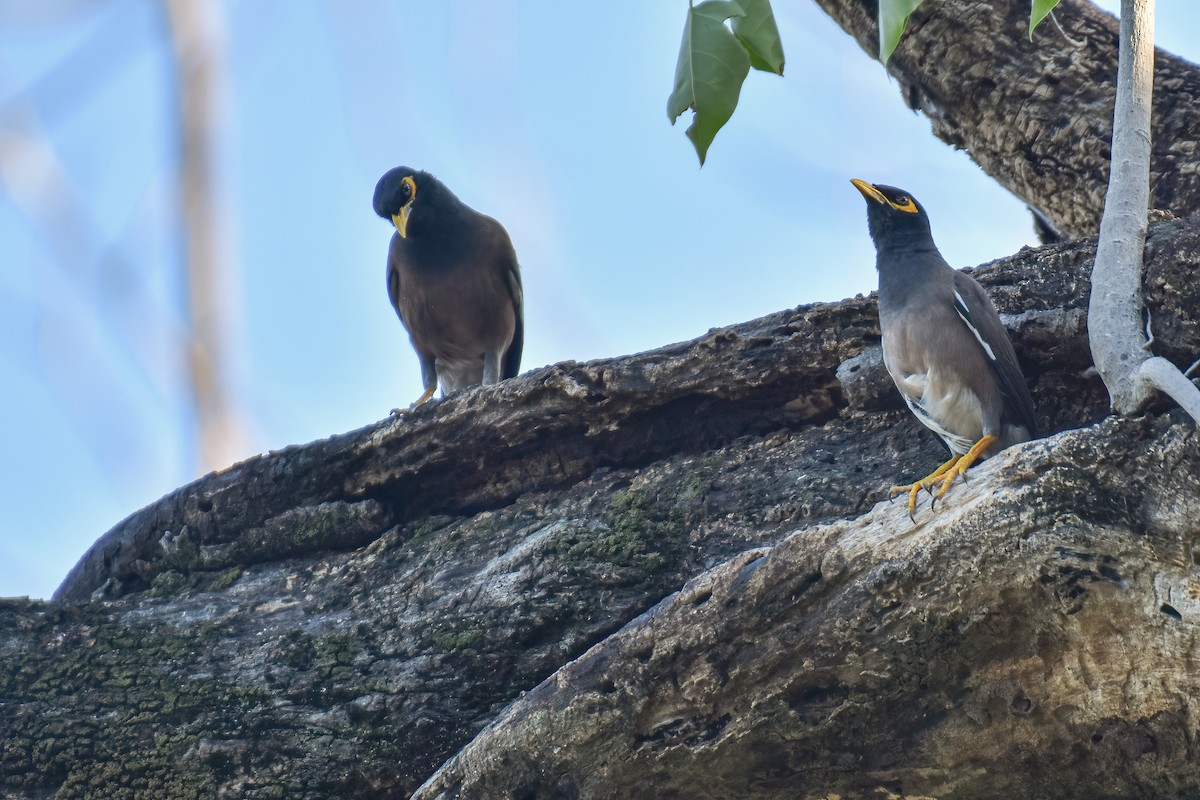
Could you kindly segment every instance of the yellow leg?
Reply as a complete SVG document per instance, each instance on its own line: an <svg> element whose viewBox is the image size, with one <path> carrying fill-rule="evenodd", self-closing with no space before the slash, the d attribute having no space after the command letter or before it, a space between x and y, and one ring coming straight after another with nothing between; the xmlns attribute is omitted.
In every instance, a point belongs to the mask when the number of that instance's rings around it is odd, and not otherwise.
<svg viewBox="0 0 1200 800"><path fill-rule="evenodd" d="M966 474L967 470L978 460L979 456L997 440L997 436L985 435L971 447L967 453L961 456L954 456L929 475L917 482L907 485L894 486L889 490L893 496L900 493L908 493L907 509L910 517L915 523L915 509L917 496L922 488L932 493L932 488L936 485L940 485L931 502L931 511L938 499L944 496L955 479Z"/></svg>
<svg viewBox="0 0 1200 800"><path fill-rule="evenodd" d="M892 496L902 493L908 493L907 509L910 517L915 523L915 507L917 497L921 489L930 490L947 471L951 470L960 459L960 456L955 455L926 477L912 484L894 486L889 490Z"/></svg>
<svg viewBox="0 0 1200 800"><path fill-rule="evenodd" d="M431 399L437 388L435 383L435 385L428 388L422 394L409 408L414 409L422 405Z"/></svg>
<svg viewBox="0 0 1200 800"><path fill-rule="evenodd" d="M391 416L402 416L408 412L417 408L427 402L431 399L436 390L436 385L424 391L424 393L406 409L398 408L392 409Z"/></svg>
<svg viewBox="0 0 1200 800"><path fill-rule="evenodd" d="M997 441L997 437L993 435L985 435L979 441L975 443L969 451L957 460L956 464L940 479L941 487L931 503L931 507L946 493L956 477L965 475L966 471L978 460L980 454Z"/></svg>

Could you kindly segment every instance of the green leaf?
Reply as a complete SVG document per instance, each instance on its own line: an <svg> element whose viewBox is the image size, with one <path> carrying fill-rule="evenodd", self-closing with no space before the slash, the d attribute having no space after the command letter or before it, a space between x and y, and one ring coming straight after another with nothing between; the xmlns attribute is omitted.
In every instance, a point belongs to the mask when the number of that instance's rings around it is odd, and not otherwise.
<svg viewBox="0 0 1200 800"><path fill-rule="evenodd" d="M1034 30L1052 11L1059 4L1060 0L1032 0L1028 35L1032 42Z"/></svg>
<svg viewBox="0 0 1200 800"><path fill-rule="evenodd" d="M732 31L749 54L753 68L783 76L784 56L781 39L769 0L737 0L744 11L744 16L732 18Z"/></svg>
<svg viewBox="0 0 1200 800"><path fill-rule="evenodd" d="M910 16L924 0L879 0L878 19L880 42L880 61L885 65L896 48Z"/></svg>
<svg viewBox="0 0 1200 800"><path fill-rule="evenodd" d="M715 135L728 120L736 107L742 85L749 72L751 60L746 50L725 24L726 19L744 16L741 4L732 0L707 0L689 9L677 64L674 89L668 99L667 114L672 123L689 108L694 111L693 123L685 133L693 143L702 165Z"/></svg>

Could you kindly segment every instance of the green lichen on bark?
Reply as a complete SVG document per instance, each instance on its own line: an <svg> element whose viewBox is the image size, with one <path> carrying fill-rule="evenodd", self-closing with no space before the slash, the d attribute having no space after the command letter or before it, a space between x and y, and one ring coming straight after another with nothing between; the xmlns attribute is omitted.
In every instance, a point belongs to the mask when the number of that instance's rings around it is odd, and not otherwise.
<svg viewBox="0 0 1200 800"><path fill-rule="evenodd" d="M11 637L4 646L7 657L0 661L0 694L7 699L0 720L0 738L5 744L0 762L2 785L34 796L52 790L57 798L182 798L213 796L220 777L220 764L180 772L173 767L207 741L244 737L247 720L272 702L266 689L207 671L200 661L205 650L220 634L204 624L184 629L168 625L132 624L113 608L85 605L64 610L31 603L23 608L4 608L2 629L44 633L52 646L41 650L14 647ZM49 633L65 623L70 632L59 638Z"/></svg>

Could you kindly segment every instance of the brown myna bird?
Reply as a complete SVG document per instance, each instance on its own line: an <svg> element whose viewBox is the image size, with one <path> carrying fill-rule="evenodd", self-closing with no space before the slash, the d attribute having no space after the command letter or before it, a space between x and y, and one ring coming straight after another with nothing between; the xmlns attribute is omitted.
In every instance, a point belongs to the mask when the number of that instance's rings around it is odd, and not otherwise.
<svg viewBox="0 0 1200 800"><path fill-rule="evenodd" d="M908 492L908 515L913 516L918 492L941 484L933 502L944 495L956 477L963 475L974 462L1037 435L1033 403L1011 343L996 310L978 281L948 265L934 244L926 210L903 189L851 179L867 201L869 231L876 248L879 279L878 305L885 366L915 417L941 438L952 457L928 476L912 484L892 487L893 493Z"/></svg>
<svg viewBox="0 0 1200 800"><path fill-rule="evenodd" d="M384 174L375 188L373 205L377 215L394 223L387 264L387 283L390 300L409 336L420 361L424 393L413 404L414 408L430 400L440 383L443 394L481 383L487 385L518 375L523 343L523 293L518 263L510 238L501 223L468 207L433 175L406 167L397 167Z"/></svg>

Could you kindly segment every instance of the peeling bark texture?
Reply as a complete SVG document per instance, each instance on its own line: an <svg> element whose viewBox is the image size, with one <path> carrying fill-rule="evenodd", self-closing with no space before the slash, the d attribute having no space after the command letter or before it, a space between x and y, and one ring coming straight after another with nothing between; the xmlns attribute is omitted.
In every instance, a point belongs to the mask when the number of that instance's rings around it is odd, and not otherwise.
<svg viewBox="0 0 1200 800"><path fill-rule="evenodd" d="M1027 32L1030 3L1013 0L943 0L925 3L916 11L886 69L896 80L906 104L929 117L934 134L955 148L964 150L981 168L1019 198L1039 210L1069 239L1097 234L1108 178L1118 58L1118 21L1085 0L1063 0L1054 12L1066 36L1049 20L1041 25L1030 43ZM1185 216L1200 206L1200 72L1194 64L1159 50L1156 56L1156 91L1152 122L1154 145L1151 162L1151 207ZM814 0L875 59L878 55L875 0Z"/></svg>
<svg viewBox="0 0 1200 800"><path fill-rule="evenodd" d="M932 510L923 501L913 526L900 503L876 505L890 484L941 463L939 445L902 406L877 357L878 332L873 298L800 307L637 356L543 368L347 434L258 457L184 487L132 516L100 539L61 585L56 602L0 600L0 798L248 798L407 797L466 746L427 786L422 797L878 797L882 796L999 797L1169 797L1196 790L1196 679L1197 434L1158 407L1141 421L1107 421L1104 386L1087 372L1087 278L1094 240L1030 249L975 270L1011 329L1046 431L1069 431L985 463ZM1200 352L1200 220L1156 223L1148 236L1145 292L1164 357L1185 366Z"/></svg>

